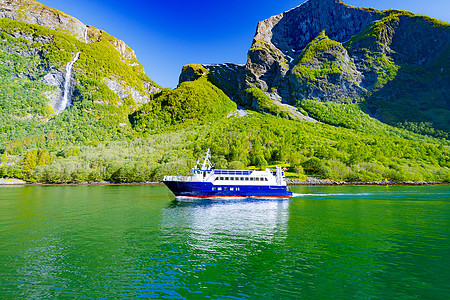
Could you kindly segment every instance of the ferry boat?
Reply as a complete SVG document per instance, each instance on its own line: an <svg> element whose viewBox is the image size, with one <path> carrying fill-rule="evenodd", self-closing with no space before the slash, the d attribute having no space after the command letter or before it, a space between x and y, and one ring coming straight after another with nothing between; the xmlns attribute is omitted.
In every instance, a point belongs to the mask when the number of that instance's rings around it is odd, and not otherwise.
<svg viewBox="0 0 450 300"><path fill-rule="evenodd" d="M210 161L211 154L208 148L203 164L198 168L199 160L191 172L191 174L186 176L164 176L163 183L178 197L196 197L201 198L224 197L292 197L292 192L288 191L286 182L284 180L284 170L280 167L276 167L275 171L268 169L264 171L248 170L224 170L214 169Z"/></svg>

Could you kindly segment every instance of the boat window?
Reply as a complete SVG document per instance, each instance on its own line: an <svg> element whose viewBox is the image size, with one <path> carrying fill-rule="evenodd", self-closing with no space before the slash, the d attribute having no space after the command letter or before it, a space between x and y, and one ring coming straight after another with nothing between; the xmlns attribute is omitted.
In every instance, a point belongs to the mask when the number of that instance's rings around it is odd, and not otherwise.
<svg viewBox="0 0 450 300"><path fill-rule="evenodd" d="M252 177L251 176L250 180L253 181L256 179Z"/></svg>
<svg viewBox="0 0 450 300"><path fill-rule="evenodd" d="M220 180L224 180L224 178L222 177L220 177Z"/></svg>
<svg viewBox="0 0 450 300"><path fill-rule="evenodd" d="M229 180L229 177L225 177L225 180Z"/></svg>
<svg viewBox="0 0 450 300"><path fill-rule="evenodd" d="M230 189L228 187L224 187L224 190L227 191Z"/></svg>
<svg viewBox="0 0 450 300"><path fill-rule="evenodd" d="M222 189L222 187L218 187L218 190L221 191Z"/></svg>
<svg viewBox="0 0 450 300"><path fill-rule="evenodd" d="M259 181L259 178L256 178L256 181Z"/></svg>
<svg viewBox="0 0 450 300"><path fill-rule="evenodd" d="M242 177L239 179L242 181L244 181L244 178Z"/></svg>
<svg viewBox="0 0 450 300"><path fill-rule="evenodd" d="M215 191L217 190L217 187L212 187L212 190Z"/></svg>
<svg viewBox="0 0 450 300"><path fill-rule="evenodd" d="M245 181L248 181L250 179L247 177L245 177Z"/></svg>
<svg viewBox="0 0 450 300"><path fill-rule="evenodd" d="M263 179L266 181L268 181L268 179L266 178Z"/></svg>
<svg viewBox="0 0 450 300"><path fill-rule="evenodd" d="M230 191L234 191L234 187L232 187L231 186Z"/></svg>
<svg viewBox="0 0 450 300"><path fill-rule="evenodd" d="M240 187L236 187L236 191L240 191Z"/></svg>

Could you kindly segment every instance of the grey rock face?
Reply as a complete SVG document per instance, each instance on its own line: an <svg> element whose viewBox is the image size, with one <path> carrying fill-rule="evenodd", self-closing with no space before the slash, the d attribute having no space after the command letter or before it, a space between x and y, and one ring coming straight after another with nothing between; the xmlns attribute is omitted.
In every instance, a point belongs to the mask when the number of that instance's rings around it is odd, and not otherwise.
<svg viewBox="0 0 450 300"><path fill-rule="evenodd" d="M345 99L349 99L357 100L366 90L360 86L363 79L363 75L357 68L352 58L342 44L331 40L323 32L305 48L303 56L291 70L286 77L289 82L289 86L291 93L291 98L298 99L302 99L307 98L320 100L325 99L339 101Z"/></svg>
<svg viewBox="0 0 450 300"><path fill-rule="evenodd" d="M208 65L203 65L209 72L209 76L211 81L217 86L221 88L228 97L233 100L236 100L239 94L240 83L239 79L244 68L244 66L230 63L224 63L226 64Z"/></svg>
<svg viewBox="0 0 450 300"><path fill-rule="evenodd" d="M64 75L61 71L57 70L53 70L46 75L40 80L46 84L55 87L53 91L45 93L50 102L50 104L56 113L58 105L63 97L64 83L65 82Z"/></svg>
<svg viewBox="0 0 450 300"><path fill-rule="evenodd" d="M44 26L56 30L70 31L74 36L83 41L85 41L86 26L80 21L58 10L47 7L33 0L0 0L0 18L6 18Z"/></svg>
<svg viewBox="0 0 450 300"><path fill-rule="evenodd" d="M64 86L64 76L62 72L58 70L53 70L42 78L42 81L47 84L51 86L57 87L61 89L62 90Z"/></svg>
<svg viewBox="0 0 450 300"><path fill-rule="evenodd" d="M155 93L162 91L160 90L162 89L156 86L152 84L154 83L152 83L147 81L143 81L143 83L145 87L148 91L148 92L152 94Z"/></svg>
<svg viewBox="0 0 450 300"><path fill-rule="evenodd" d="M294 57L310 42L322 31L325 30L329 38L336 41L343 42L347 41L356 33L362 30L365 26L381 17L381 12L375 10L358 8L347 5L338 0L309 0L300 6L292 10L271 18L280 19L276 23L269 20L263 21L273 25L269 27L272 32L272 36L271 40L265 42L271 42L286 55ZM255 38L259 37L258 31Z"/></svg>
<svg viewBox="0 0 450 300"><path fill-rule="evenodd" d="M51 29L71 34L79 40L88 43L100 41L105 33L101 30L86 25L77 19L58 10L44 5L34 0L0 0L0 18L7 18L15 20L22 21L27 23L40 25ZM121 40L112 38L109 41L121 55L124 62L131 66L135 66L139 65L136 58L134 51Z"/></svg>
<svg viewBox="0 0 450 300"><path fill-rule="evenodd" d="M138 91L131 87L127 86L124 85L120 83L115 79L104 79L103 82L120 98L123 102L127 97L131 96L136 103L147 103L151 100L150 99L148 95L144 95Z"/></svg>
<svg viewBox="0 0 450 300"><path fill-rule="evenodd" d="M311 83L301 82L292 74L292 70L302 57L305 47L324 30L330 39L341 43L347 41L356 33L360 31L367 25L380 18L381 12L370 9L362 9L349 6L338 0L310 0L291 10L272 17L259 23L251 48L248 53L248 59L242 79L242 85L248 87L256 87L269 94L276 94L281 98L283 103L294 103L296 98L308 95L313 97L317 96L321 98L332 95L336 96L350 92L356 95L362 90L359 85L361 75L350 61L350 57L346 51L333 51L326 53L310 67L316 67L322 65L329 59L333 60L347 68L349 74L337 75L329 81L319 83L322 87L316 91Z"/></svg>

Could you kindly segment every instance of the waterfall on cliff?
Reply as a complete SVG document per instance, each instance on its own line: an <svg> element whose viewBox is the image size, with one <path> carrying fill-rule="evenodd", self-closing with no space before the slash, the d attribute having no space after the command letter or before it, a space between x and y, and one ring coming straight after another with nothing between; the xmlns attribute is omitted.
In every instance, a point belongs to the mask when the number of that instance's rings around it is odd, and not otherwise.
<svg viewBox="0 0 450 300"><path fill-rule="evenodd" d="M78 52L72 60L72 61L67 64L66 66L66 70L64 86L63 97L60 103L57 108L60 112L66 109L71 104L72 86L71 82L72 76L72 72L73 66L78 59L80 54L80 52Z"/></svg>
<svg viewBox="0 0 450 300"><path fill-rule="evenodd" d="M87 42L88 44L88 28L86 25L84 36L86 44Z"/></svg>

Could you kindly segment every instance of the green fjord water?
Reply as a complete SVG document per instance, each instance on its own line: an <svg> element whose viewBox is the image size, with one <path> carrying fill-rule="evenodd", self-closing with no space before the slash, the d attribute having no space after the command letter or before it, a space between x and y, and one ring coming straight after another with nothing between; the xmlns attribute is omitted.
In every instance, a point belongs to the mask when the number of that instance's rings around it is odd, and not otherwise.
<svg viewBox="0 0 450 300"><path fill-rule="evenodd" d="M0 187L0 299L106 298L207 299L257 299L406 298L444 299L450 295L450 226L450 186L404 187L291 187L297 196L291 199L176 202L164 186L24 186L26 187Z"/></svg>

